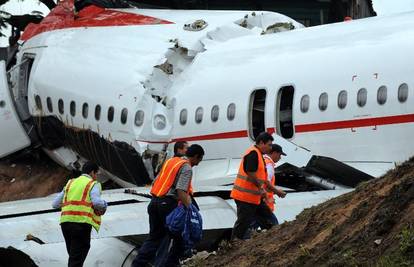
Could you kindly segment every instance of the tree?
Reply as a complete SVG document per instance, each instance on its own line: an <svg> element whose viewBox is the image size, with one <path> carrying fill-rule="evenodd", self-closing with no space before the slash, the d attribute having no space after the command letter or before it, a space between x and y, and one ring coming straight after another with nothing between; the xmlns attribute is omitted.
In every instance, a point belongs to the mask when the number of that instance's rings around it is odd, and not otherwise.
<svg viewBox="0 0 414 267"><path fill-rule="evenodd" d="M30 23L38 23L42 20L43 16L35 11L30 14L18 15L13 15L9 13L4 11L0 11L0 37L6 36L3 31L7 27L7 23L13 27L13 32L17 32L19 33L24 30L26 26ZM42 3L50 10L54 8L57 4L52 0L36 0ZM0 6L6 4L10 0L0 0ZM16 36L12 36L12 39L16 39ZM20 0L23 2L25 0Z"/></svg>

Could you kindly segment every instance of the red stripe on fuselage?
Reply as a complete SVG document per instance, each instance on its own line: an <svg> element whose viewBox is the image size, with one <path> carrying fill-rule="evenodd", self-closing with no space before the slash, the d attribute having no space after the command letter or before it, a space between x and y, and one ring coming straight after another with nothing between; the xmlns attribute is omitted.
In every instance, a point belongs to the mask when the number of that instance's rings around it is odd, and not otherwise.
<svg viewBox="0 0 414 267"><path fill-rule="evenodd" d="M55 30L68 28L91 27L117 26L138 25L168 24L172 24L172 22L148 16L106 9L92 5L84 8L75 16L73 11L74 7L72 1L68 0L60 2L39 24L34 24L32 23L27 26L21 38L21 39L25 41L41 33Z"/></svg>
<svg viewBox="0 0 414 267"><path fill-rule="evenodd" d="M191 137L177 138L173 139L172 142L183 141L191 141L208 140L221 139L238 138L247 137L248 135L247 131L245 130L241 130L243 131L238 131L222 133L212 134L196 136Z"/></svg>
<svg viewBox="0 0 414 267"><path fill-rule="evenodd" d="M298 133L315 132L319 131L336 130L348 128L355 128L371 126L389 125L393 124L410 123L414 122L414 114L407 114L405 115L399 115L393 116L372 118L327 122L307 124L299 125L295 126L295 132ZM170 143L180 141L191 141L212 140L234 138L241 138L249 136L248 135L247 129L242 131L238 131L221 133L187 137L177 138L173 139ZM274 128L268 128L267 132L272 133L276 132Z"/></svg>
<svg viewBox="0 0 414 267"><path fill-rule="evenodd" d="M372 118L362 119L349 120L330 122L318 123L298 125L295 128L296 133L313 132L319 131L334 130L349 128L355 128L371 126L387 125L394 124L407 123L414 122L414 114L408 114L404 115L399 115L393 116Z"/></svg>

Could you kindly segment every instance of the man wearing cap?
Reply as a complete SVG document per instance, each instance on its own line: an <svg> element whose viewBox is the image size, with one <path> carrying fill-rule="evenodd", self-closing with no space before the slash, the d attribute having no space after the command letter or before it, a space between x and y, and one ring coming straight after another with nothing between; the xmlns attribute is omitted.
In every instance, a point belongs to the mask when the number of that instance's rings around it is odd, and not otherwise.
<svg viewBox="0 0 414 267"><path fill-rule="evenodd" d="M281 198L285 198L286 194L283 190L279 189L275 186L275 170L274 172L275 165L280 159L282 155L286 156L286 153L284 153L281 146L276 144L272 144L270 153L264 155L264 159L266 164L267 178L264 184L264 188L267 192L266 204L270 209L272 211L271 216L269 219L274 225L278 225L278 221L276 217L273 212L275 208L274 201L274 194Z"/></svg>

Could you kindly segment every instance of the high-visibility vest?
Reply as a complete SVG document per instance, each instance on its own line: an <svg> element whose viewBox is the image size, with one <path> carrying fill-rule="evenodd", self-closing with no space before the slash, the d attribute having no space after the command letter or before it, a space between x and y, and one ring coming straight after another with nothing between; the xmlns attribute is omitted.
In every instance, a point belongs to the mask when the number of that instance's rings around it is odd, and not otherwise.
<svg viewBox="0 0 414 267"><path fill-rule="evenodd" d="M266 203L273 212L275 208L274 199L274 192L265 188L267 187L265 185L264 188L267 192L267 196ZM275 163L274 162L270 157L266 156L264 156L266 166L268 164L272 164L273 167ZM275 185L275 176L274 173L270 182L274 187Z"/></svg>
<svg viewBox="0 0 414 267"><path fill-rule="evenodd" d="M69 180L65 187L64 192L64 196L62 205L60 223L68 222L81 223L87 223L93 226L98 233L101 223L101 216L95 214L90 196L90 191L95 184L101 185L89 177L85 176L81 176L74 179Z"/></svg>
<svg viewBox="0 0 414 267"><path fill-rule="evenodd" d="M155 180L150 191L152 195L158 197L162 197L166 195L169 191L173 185L177 175L180 169L184 164L188 163L188 160L178 157L172 157L165 162L158 176ZM191 187L191 182L190 180L189 190L193 191Z"/></svg>
<svg viewBox="0 0 414 267"><path fill-rule="evenodd" d="M245 202L253 204L259 205L261 201L261 195L260 190L267 176L266 170L262 153L257 147L253 146L246 151L240 164L239 170L230 196L234 199ZM244 170L244 157L252 151L256 151L258 155L258 167L256 171L256 176L259 180L260 186L258 187L252 180Z"/></svg>

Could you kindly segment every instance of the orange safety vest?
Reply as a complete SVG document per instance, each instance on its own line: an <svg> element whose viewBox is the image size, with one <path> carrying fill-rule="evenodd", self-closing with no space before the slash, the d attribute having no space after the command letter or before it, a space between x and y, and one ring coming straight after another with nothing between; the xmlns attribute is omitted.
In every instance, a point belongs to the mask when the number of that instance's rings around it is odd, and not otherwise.
<svg viewBox="0 0 414 267"><path fill-rule="evenodd" d="M267 192L267 196L266 203L271 210L274 211L275 207L274 194L274 192L270 190L267 190L264 186L264 188ZM272 164L273 167L275 164L271 158L267 156L264 157L266 165L268 164ZM275 176L274 173L270 182L274 187L275 185Z"/></svg>
<svg viewBox="0 0 414 267"><path fill-rule="evenodd" d="M246 151L240 164L239 170L230 196L234 199L245 202L253 204L259 205L261 201L261 196L260 189L267 178L267 175L262 153L257 147L253 146ZM258 188L256 185L244 170L244 157L252 151L256 151L258 155L258 168L256 171L256 175L260 182L260 186Z"/></svg>
<svg viewBox="0 0 414 267"><path fill-rule="evenodd" d="M157 197L161 197L165 196L173 185L177 175L181 167L186 163L188 163L188 160L178 157L174 157L167 160L164 164L158 176L155 180L150 191L152 195ZM191 182L190 180L189 191L192 191Z"/></svg>

